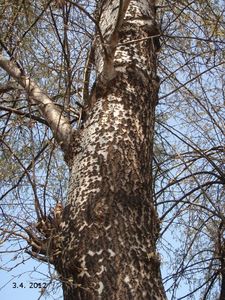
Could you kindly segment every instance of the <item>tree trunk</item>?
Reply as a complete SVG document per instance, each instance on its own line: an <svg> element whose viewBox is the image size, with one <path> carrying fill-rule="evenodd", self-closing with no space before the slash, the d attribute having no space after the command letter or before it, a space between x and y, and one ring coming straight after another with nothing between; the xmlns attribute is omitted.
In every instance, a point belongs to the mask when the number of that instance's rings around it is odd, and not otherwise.
<svg viewBox="0 0 225 300"><path fill-rule="evenodd" d="M224 222L221 222L221 224L219 234L219 243L217 246L217 247L219 246L219 252L221 268L220 272L221 282L220 291L220 295L219 300L225 300L225 241L223 237L224 235Z"/></svg>
<svg viewBox="0 0 225 300"><path fill-rule="evenodd" d="M160 264L156 249L156 243L159 229L157 215L154 208L152 192L152 168L154 121L155 104L157 104L158 80L156 73L156 43L154 38L146 38L158 34L155 19L155 10L154 1L144 0L130 1L123 22L118 22L118 32L114 36L117 47L108 51L107 46L103 47L98 36L94 45L95 60L97 71L97 80L87 108L87 117L81 130L75 135L70 157L71 174L67 207L64 208L61 238L62 253L55 262L56 267L62 278L65 300L119 299L124 300L129 299L165 299L164 291L161 283ZM100 5L102 12L100 19L100 25L104 40L112 42L107 36L110 27L106 20L110 20L114 8L109 6L121 1L104 1L104 6ZM108 63L112 59L113 65Z"/></svg>
<svg viewBox="0 0 225 300"><path fill-rule="evenodd" d="M220 295L219 300L225 300L225 274L224 265L221 273L221 278L222 276L221 282Z"/></svg>

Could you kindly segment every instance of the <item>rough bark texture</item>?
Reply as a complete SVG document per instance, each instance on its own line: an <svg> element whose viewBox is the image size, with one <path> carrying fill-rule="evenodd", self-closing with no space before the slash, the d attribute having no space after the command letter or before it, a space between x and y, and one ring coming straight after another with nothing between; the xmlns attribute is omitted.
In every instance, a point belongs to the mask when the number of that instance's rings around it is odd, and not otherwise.
<svg viewBox="0 0 225 300"><path fill-rule="evenodd" d="M219 300L225 300L225 270L224 261L222 265L221 278L222 276L221 282L220 295Z"/></svg>
<svg viewBox="0 0 225 300"><path fill-rule="evenodd" d="M100 53L107 59L107 55L99 42L95 44L96 67L98 74L95 90L88 107L88 117L79 133L79 146L76 139L75 151L71 153L71 174L68 201L63 213L63 221L61 225L61 254L55 262L56 267L62 277L65 300L119 299L147 299L158 300L165 299L159 268L160 264L155 247L159 229L157 217L153 204L151 168L155 105L157 101L156 49L152 38L136 43L125 43L132 40L141 39L154 35L158 32L155 22L155 12L154 1L146 0L130 1L123 21L120 25L118 35L117 46L113 55L113 67L116 73L113 79L102 80L103 69L99 57ZM108 38L111 25L100 21L100 25L104 26L103 37ZM102 12L105 19L110 17L107 13L107 7L112 1L103 1ZM114 1L118 9L120 1Z"/></svg>

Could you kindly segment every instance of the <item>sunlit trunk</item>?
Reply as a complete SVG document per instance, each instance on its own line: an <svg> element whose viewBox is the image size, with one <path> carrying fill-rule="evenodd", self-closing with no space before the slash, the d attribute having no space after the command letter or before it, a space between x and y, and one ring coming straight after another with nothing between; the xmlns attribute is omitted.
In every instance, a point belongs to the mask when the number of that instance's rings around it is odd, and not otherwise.
<svg viewBox="0 0 225 300"><path fill-rule="evenodd" d="M155 12L154 1L131 1L118 35L118 44L113 59L114 69L115 73L110 80L97 77L96 87L92 94L87 111L87 118L79 132L79 143L75 143L71 153L71 173L68 202L64 210L62 233L62 252L55 264L62 277L64 296L65 300L92 299L128 299L165 299L159 268L160 264L156 249L156 243L159 229L157 215L154 208L152 193L152 170L153 142L155 107L157 103L158 85L158 78L156 74L156 56L157 40L149 37L158 34L155 18ZM97 74L101 74L102 63L98 60L102 49L98 38L94 45ZM107 7L106 2L103 15L107 20Z"/></svg>

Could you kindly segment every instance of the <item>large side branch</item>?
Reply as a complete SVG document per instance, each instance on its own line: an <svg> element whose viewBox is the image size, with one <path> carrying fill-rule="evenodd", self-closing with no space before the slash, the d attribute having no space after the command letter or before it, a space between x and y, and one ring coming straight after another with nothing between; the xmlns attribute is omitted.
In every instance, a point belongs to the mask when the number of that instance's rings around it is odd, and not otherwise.
<svg viewBox="0 0 225 300"><path fill-rule="evenodd" d="M96 52L95 58L96 62L96 66L98 73L100 76L100 81L107 82L115 77L115 72L113 63L115 51L118 44L118 34L121 27L128 7L131 0L126 0L110 1L108 0L103 2L102 7L99 7L98 9L101 16L99 24L99 27L104 40L102 47L97 47L98 50L100 50L98 54Z"/></svg>
<svg viewBox="0 0 225 300"><path fill-rule="evenodd" d="M0 67L3 69L11 76L25 89L28 94L30 99L36 104L38 105L38 108L49 125L52 130L54 136L64 151L68 149L69 144L72 130L72 128L70 124L69 119L62 115L62 112L50 98L45 92L43 92L33 80L27 76L23 75L21 71L16 65L16 64L11 61L7 60L0 54Z"/></svg>

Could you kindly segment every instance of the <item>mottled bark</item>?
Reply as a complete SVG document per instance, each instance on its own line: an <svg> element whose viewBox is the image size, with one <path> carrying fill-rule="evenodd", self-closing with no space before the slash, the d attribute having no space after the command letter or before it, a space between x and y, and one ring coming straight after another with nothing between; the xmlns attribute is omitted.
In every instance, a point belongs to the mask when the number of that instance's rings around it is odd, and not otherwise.
<svg viewBox="0 0 225 300"><path fill-rule="evenodd" d="M68 201L63 213L63 221L61 225L61 254L55 262L56 267L62 278L64 294L64 299L68 300L117 299L151 299L158 300L165 299L159 268L160 264L156 249L156 243L159 229L157 215L154 208L152 193L152 154L155 106L157 102L158 80L156 73L156 51L153 39L147 37L158 34L158 30L155 21L155 12L154 1L146 0L131 1L126 11L123 22L119 21L117 39L112 48L105 50L105 45L101 45L101 38L97 37L95 45L95 54L97 73L96 87L88 107L88 115L83 127L79 132L79 146L76 139L75 146L71 145L71 153L67 157L71 166L71 174ZM112 21L107 13L107 5L113 2L118 9L120 1L104 1L100 18L100 26L103 38L111 40L111 28L115 28ZM115 72L114 76L105 76L107 68L113 68ZM104 68L110 52L112 55L110 64ZM129 41L144 39L140 42L129 43ZM101 16L109 20L108 23L101 20Z"/></svg>

